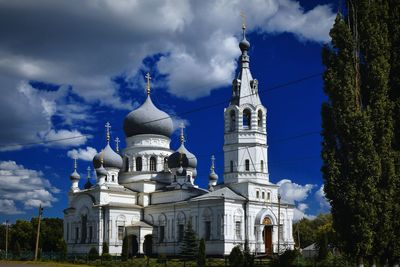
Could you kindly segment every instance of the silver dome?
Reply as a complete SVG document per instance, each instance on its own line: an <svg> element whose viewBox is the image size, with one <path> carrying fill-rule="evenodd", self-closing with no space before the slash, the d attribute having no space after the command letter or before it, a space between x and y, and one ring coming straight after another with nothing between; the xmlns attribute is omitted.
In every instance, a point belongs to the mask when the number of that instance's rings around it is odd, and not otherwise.
<svg viewBox="0 0 400 267"><path fill-rule="evenodd" d="M197 159L194 154L193 154L187 150L183 143L182 143L180 147L177 150L177 151L172 154L168 157L168 167L171 168L177 168L181 166L184 168L188 168L187 167L195 169L197 166Z"/></svg>
<svg viewBox="0 0 400 267"><path fill-rule="evenodd" d="M173 125L171 117L166 113L158 109L153 103L149 95L145 102L138 108L127 115L124 121L124 131L126 136L129 137L140 134L155 134L170 137L173 131Z"/></svg>
<svg viewBox="0 0 400 267"><path fill-rule="evenodd" d="M95 155L93 159L93 164L96 169L100 168L101 164L101 156L103 156L103 166L106 168L114 168L121 169L123 164L123 161L120 155L115 152L111 147L110 147L109 142L104 149L102 151Z"/></svg>
<svg viewBox="0 0 400 267"><path fill-rule="evenodd" d="M71 180L80 180L80 176L76 170L76 168L72 174L71 172L70 179Z"/></svg>

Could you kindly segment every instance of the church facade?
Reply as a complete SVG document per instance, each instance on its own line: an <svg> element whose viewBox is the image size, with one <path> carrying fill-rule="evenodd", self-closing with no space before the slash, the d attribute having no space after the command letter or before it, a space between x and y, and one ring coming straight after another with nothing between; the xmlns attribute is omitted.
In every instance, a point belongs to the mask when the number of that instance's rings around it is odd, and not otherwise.
<svg viewBox="0 0 400 267"><path fill-rule="evenodd" d="M110 145L110 124L106 125L106 146L93 158L93 165L96 170L96 184L90 184L90 172L84 188L79 188L78 184L80 179L75 162L75 169L70 177L72 186L68 194L68 206L64 211L64 237L67 243L69 253L86 253L94 246L100 253L104 242L108 243L110 254L121 254L124 236L128 236L129 250L130 254L161 254L172 255L179 254L184 233L189 221L199 238L204 238L206 243L206 254L220 256L229 254L234 246L248 244L251 252L258 254L271 254L294 248L294 241L292 235L292 225L294 206L286 203L281 203L278 191L279 187L269 181L266 121L266 108L262 105L258 93L258 81L251 76L248 52L250 45L245 36L245 30L243 26L243 39L239 45L241 50L239 74L232 84L232 95L229 106L224 109L224 168L223 179L219 180L214 168L214 156L211 160L208 189L199 188L194 182L197 178L197 158L186 147L183 125L180 136L181 146L176 150L172 150L170 144L173 127L172 120L168 114L160 110L153 104L150 94L150 77L147 75L147 98L141 106L127 115L124 122L124 129L126 140L126 147L120 152L117 141L115 151Z"/></svg>

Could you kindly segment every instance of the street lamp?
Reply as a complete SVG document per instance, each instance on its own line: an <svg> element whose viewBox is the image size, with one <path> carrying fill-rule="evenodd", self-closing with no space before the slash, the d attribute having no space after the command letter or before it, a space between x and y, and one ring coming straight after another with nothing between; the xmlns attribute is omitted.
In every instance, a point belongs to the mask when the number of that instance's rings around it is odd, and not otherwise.
<svg viewBox="0 0 400 267"><path fill-rule="evenodd" d="M5 246L5 258L7 261L8 255L8 233L9 221L7 220L6 219L5 223L2 224L5 225L6 229L6 233Z"/></svg>
<svg viewBox="0 0 400 267"><path fill-rule="evenodd" d="M278 249L278 256L280 253L280 206L281 196L278 192L278 246L277 251Z"/></svg>
<svg viewBox="0 0 400 267"><path fill-rule="evenodd" d="M38 211L38 219L37 236L36 241L35 256L34 261L37 261L38 251L39 244L40 228L41 219L43 211L43 209L40 204Z"/></svg>

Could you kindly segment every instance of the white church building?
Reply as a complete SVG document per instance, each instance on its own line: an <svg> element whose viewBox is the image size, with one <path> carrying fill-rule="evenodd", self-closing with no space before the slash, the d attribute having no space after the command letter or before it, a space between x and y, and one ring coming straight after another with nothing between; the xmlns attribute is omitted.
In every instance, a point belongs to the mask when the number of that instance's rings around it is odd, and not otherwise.
<svg viewBox="0 0 400 267"><path fill-rule="evenodd" d="M234 246L247 243L252 253L261 254L271 254L294 248L292 229L294 205L280 202L278 191L279 187L269 181L266 122L266 108L262 105L258 92L258 81L251 76L248 52L250 45L245 36L245 27L243 27L243 39L239 45L241 50L239 74L232 84L232 95L229 106L224 109L224 168L223 179L219 179L214 170L214 157L212 157L208 189L199 188L195 183L197 176L197 158L186 147L183 125L181 128L180 147L174 151L170 146L173 125L171 117L153 104L150 93L150 78L147 74L147 98L142 105L128 114L123 123L126 140L126 148L119 152L118 139L114 150L110 145L110 124L106 124L107 145L93 158L93 164L96 171L96 183L92 185L89 178L82 189L78 185L80 179L75 162L75 169L70 178L72 185L68 195L68 206L64 211L64 237L67 243L69 253L86 253L94 246L100 253L104 242L108 242L110 254L121 254L124 235L128 236L130 254L160 254L179 255L185 228L190 220L198 238L204 238L206 243L206 254L220 256L229 254Z"/></svg>

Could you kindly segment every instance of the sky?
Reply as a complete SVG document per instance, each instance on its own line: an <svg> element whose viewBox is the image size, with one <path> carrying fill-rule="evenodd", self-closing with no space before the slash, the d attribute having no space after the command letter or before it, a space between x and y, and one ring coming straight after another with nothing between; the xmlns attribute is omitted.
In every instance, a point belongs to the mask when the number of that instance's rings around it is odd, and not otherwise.
<svg viewBox="0 0 400 267"><path fill-rule="evenodd" d="M270 181L281 186L280 191L283 201L296 205L295 218L312 218L318 214L329 212L329 204L324 196L320 154L321 146L321 104L327 100L323 92L321 52L322 47L330 42L329 32L337 12L337 5L331 1L260 0L204 1L176 0L166 1L104 0L92 1L70 0L20 0L10 1L0 0L0 123L2 128L0 132L0 222L37 217L37 205L43 205L45 217L63 217L63 209L67 208L67 194L71 184L69 176L73 169L73 157L78 157L78 170L81 176L80 187L86 182L87 170L94 155L106 145L104 124L110 121L112 138L120 137L120 148L125 148L125 138L122 128L124 117L142 103L146 97L144 76L148 71L152 77L152 99L156 106L172 116L176 130L172 137L171 147L176 150L179 144L177 127L181 121L186 124L186 146L198 159L198 176L195 183L202 187L207 186L211 154L216 156L216 171L222 183L223 163L223 110L228 104L231 94L231 83L237 73L242 20L241 11L246 15L247 38L250 42L250 66L253 76L258 79L260 98L267 110L267 129Z"/></svg>

